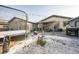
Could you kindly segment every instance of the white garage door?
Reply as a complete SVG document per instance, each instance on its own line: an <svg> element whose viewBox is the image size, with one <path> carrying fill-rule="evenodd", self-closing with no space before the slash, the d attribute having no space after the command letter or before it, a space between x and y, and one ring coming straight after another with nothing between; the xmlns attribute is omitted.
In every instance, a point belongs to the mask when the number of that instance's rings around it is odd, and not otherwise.
<svg viewBox="0 0 79 59"><path fill-rule="evenodd" d="M79 22L76 23L78 28L79 28Z"/></svg>

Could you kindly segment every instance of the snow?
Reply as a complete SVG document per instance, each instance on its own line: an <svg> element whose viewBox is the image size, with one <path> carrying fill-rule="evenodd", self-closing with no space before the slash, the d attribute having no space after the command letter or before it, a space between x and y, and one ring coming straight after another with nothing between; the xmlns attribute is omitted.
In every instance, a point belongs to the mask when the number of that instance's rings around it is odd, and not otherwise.
<svg viewBox="0 0 79 59"><path fill-rule="evenodd" d="M46 40L46 43L44 47L40 47L42 46L36 44L37 39L39 35L32 35L34 36L30 36L26 39L28 40L25 40L19 44L17 44L13 47L11 48L7 54L13 54L11 53L16 54L75 54L79 53L78 45L77 47L75 47L78 43L79 44L78 42L79 40L75 39L75 40L70 38L58 36L52 35L44 35L44 40ZM77 41L77 44L76 43ZM73 43L74 43L74 44L73 45Z"/></svg>
<svg viewBox="0 0 79 59"><path fill-rule="evenodd" d="M49 38L57 42L59 42L65 45L74 46L72 47L79 48L79 37L76 38L70 37L71 38L67 37L55 36L56 35L51 36L53 35L45 35L45 39L49 39Z"/></svg>
<svg viewBox="0 0 79 59"><path fill-rule="evenodd" d="M21 48L22 50L22 47L27 46L35 41L36 41L37 37L38 36L32 36L34 37L31 36L21 42L17 44L15 44L15 46L10 49L8 53L15 53L16 51L20 51Z"/></svg>
<svg viewBox="0 0 79 59"><path fill-rule="evenodd" d="M25 30L16 30L12 31L4 31L0 32L0 38L4 38L6 36L14 36L21 35L25 34ZM29 32L28 30L27 33Z"/></svg>

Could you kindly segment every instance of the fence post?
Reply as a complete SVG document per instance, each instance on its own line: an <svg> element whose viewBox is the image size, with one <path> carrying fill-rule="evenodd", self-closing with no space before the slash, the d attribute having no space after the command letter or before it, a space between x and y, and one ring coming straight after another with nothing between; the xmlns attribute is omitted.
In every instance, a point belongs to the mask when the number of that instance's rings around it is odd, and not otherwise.
<svg viewBox="0 0 79 59"><path fill-rule="evenodd" d="M10 41L9 40L9 36L7 36L3 38L3 44L2 51L3 49L2 53L7 53L9 49L9 45Z"/></svg>

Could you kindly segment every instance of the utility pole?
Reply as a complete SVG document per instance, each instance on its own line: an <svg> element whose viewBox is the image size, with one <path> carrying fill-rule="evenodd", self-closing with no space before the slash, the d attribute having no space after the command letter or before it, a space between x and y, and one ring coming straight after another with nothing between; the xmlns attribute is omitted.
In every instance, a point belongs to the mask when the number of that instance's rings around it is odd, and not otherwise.
<svg viewBox="0 0 79 59"><path fill-rule="evenodd" d="M18 9L6 6L0 5L0 7L2 7L13 10L18 11L24 14L26 18L25 19L26 23L25 21L25 40L27 37L27 23L28 17L26 12ZM4 42L3 47L3 54L6 50L7 52L9 47L9 44L5 44L8 43L10 39L5 38L4 40L3 38L3 44ZM4 52L4 50L5 50L5 51Z"/></svg>

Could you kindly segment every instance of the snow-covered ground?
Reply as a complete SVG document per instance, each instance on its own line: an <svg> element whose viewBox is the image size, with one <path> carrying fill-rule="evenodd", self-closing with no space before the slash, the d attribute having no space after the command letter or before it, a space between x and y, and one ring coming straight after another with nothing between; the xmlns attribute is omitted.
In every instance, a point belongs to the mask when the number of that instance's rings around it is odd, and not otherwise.
<svg viewBox="0 0 79 59"><path fill-rule="evenodd" d="M63 44L64 45L73 46L71 47L79 48L79 37L65 37L53 35L45 35L45 39L51 39L57 42L59 42Z"/></svg>
<svg viewBox="0 0 79 59"><path fill-rule="evenodd" d="M42 47L36 44L36 43L38 36L39 35L32 35L34 36L29 36L27 40L25 40L22 42L18 44L11 48L7 54L13 53L16 54L61 54L59 53L64 54L75 54L79 53L79 48L78 50L79 46L78 48L79 44L79 40L77 39L73 39L65 37L58 36L52 35L46 35L44 36L44 40L46 40L46 43L44 47Z"/></svg>
<svg viewBox="0 0 79 59"><path fill-rule="evenodd" d="M25 30L11 30L7 31L1 31L0 34L0 38L4 38L6 36L13 36L24 35L26 32ZM28 30L27 30L27 33L31 32Z"/></svg>

